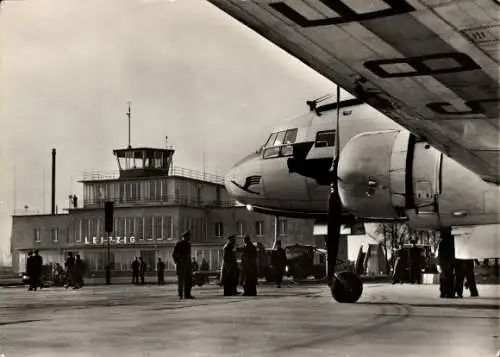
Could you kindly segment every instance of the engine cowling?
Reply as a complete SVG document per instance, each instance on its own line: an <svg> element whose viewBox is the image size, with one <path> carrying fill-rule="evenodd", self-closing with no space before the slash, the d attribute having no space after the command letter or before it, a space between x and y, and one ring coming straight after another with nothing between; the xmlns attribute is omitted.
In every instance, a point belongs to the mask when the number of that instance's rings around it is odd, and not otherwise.
<svg viewBox="0 0 500 357"><path fill-rule="evenodd" d="M391 130L386 131L362 133L352 138L345 146L340 156L338 171L340 196L345 209L359 218L371 220L407 221L414 229L436 229L453 226L491 224L497 224L500 220L500 191L498 186L483 181L480 177L438 151L425 142L419 141L406 130Z"/></svg>

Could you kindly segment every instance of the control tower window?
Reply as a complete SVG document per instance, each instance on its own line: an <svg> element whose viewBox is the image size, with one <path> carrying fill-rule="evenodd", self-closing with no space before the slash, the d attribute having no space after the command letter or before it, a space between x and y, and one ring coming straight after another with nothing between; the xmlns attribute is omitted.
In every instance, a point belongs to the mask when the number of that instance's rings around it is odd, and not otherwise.
<svg viewBox="0 0 500 357"><path fill-rule="evenodd" d="M335 142L335 130L330 130L326 131L320 131L316 133L315 147L321 148L322 147L330 147L334 146Z"/></svg>

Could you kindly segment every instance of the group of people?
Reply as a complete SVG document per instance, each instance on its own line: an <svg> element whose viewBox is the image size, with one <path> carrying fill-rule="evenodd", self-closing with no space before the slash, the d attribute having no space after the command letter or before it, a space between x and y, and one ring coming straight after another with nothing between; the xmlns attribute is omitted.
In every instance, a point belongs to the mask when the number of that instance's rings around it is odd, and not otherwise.
<svg viewBox="0 0 500 357"><path fill-rule="evenodd" d="M63 284L66 289L71 286L75 289L80 289L83 285L83 279L85 271L85 264L78 253L75 258L71 252L69 252L64 264L65 268L65 272L58 262L52 268L53 282L56 284ZM28 278L29 291L35 291L39 288L43 288L43 278L50 279L50 271L43 274L43 258L39 255L39 251L35 249L34 253L30 251L26 262L26 274Z"/></svg>
<svg viewBox="0 0 500 357"><path fill-rule="evenodd" d="M392 279L393 284L399 283L408 282L412 284L420 284L422 281L422 274L423 258L420 250L414 242L409 250L408 257L404 252L402 247L395 249L394 254L394 267ZM410 268L407 271L407 266Z"/></svg>
<svg viewBox="0 0 500 357"><path fill-rule="evenodd" d="M258 277L257 250L249 236L244 236L244 245L241 250L241 272L236 259L236 237L233 235L228 237L223 249L223 261L220 280L224 290L224 296L232 296L241 294L236 290L239 282L243 287L243 296L256 296L257 292L256 288ZM282 282L287 262L286 254L284 250L281 246L281 241L277 241L276 246L271 255L271 263L277 287L281 287Z"/></svg>
<svg viewBox="0 0 500 357"><path fill-rule="evenodd" d="M257 258L257 249L248 235L244 237L244 245L241 249L241 273L236 256L236 238L233 234L227 238L227 241L223 248L223 261L221 271L220 282L224 290L224 296L232 296L241 294L237 289L240 282L243 287L243 296L257 296L258 267ZM173 259L176 265L176 271L178 279L178 294L180 299L193 299L191 292L192 286L193 266L191 257L190 236L190 232L187 231L182 234L182 240L177 243L174 249L173 255ZM281 246L281 242L278 241L272 255L272 263L275 275L277 286L281 287L282 280L285 273L285 269L287 262L285 251Z"/></svg>
<svg viewBox="0 0 500 357"><path fill-rule="evenodd" d="M36 291L38 287L42 288L42 278L41 280L42 275L43 261L42 257L39 255L39 251L35 249L34 254L30 251L27 258L26 263L26 274L28 278L28 291Z"/></svg>
<svg viewBox="0 0 500 357"><path fill-rule="evenodd" d="M78 253L75 258L72 253L73 252L69 252L65 262L66 276L64 287L67 288L71 286L74 290L83 287L84 283L83 279L85 271L85 264Z"/></svg>

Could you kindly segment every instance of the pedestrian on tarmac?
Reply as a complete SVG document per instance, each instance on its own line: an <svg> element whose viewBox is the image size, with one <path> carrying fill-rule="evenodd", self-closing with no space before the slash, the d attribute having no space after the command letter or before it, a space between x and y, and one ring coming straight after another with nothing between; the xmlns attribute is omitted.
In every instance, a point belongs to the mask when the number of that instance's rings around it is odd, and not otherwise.
<svg viewBox="0 0 500 357"><path fill-rule="evenodd" d="M221 279L221 284L224 288L224 296L231 296L238 295L237 287L239 276L239 270L236 258L235 249L235 237L236 236L232 235L227 238L227 241L223 248L223 260L220 281Z"/></svg>
<svg viewBox="0 0 500 357"><path fill-rule="evenodd" d="M132 284L139 284L139 271L140 263L137 256L135 258L131 265L132 269Z"/></svg>
<svg viewBox="0 0 500 357"><path fill-rule="evenodd" d="M473 259L465 259L467 260L463 260L463 265L465 281L466 281L465 285L468 290L469 290L471 297L477 297L479 296L476 283L474 272L474 267L475 263Z"/></svg>
<svg viewBox="0 0 500 357"><path fill-rule="evenodd" d="M191 295L192 283L192 272L191 255L190 234L189 230L182 233L182 239L176 245L174 249L173 255L173 259L176 265L176 270L178 281L178 294L180 299L186 298L187 299L191 299L195 298Z"/></svg>
<svg viewBox="0 0 500 357"><path fill-rule="evenodd" d="M79 254L77 254L76 257L74 265L73 273L74 279L73 277L74 285L73 289L78 289L82 287L84 282L83 279L85 271L85 267L84 263Z"/></svg>
<svg viewBox="0 0 500 357"><path fill-rule="evenodd" d="M244 296L257 296L256 284L257 286L257 251L249 236L245 236L244 241L245 244L243 249L242 256L242 272L243 278Z"/></svg>
<svg viewBox="0 0 500 357"><path fill-rule="evenodd" d="M68 252L68 256L65 262L66 274L66 279L67 279L66 283L65 288L68 288L70 286L74 286L73 273L74 266L75 260L73 256L72 252Z"/></svg>
<svg viewBox="0 0 500 357"><path fill-rule="evenodd" d="M452 239L445 239L441 238L438 249L438 255L439 265L441 270L440 275L440 298L455 298L455 272L454 243Z"/></svg>
<svg viewBox="0 0 500 357"><path fill-rule="evenodd" d="M33 278L32 285L35 291L37 290L37 287L42 287L42 275L43 263L43 259L39 254L38 248L37 251L36 249L32 258L33 264Z"/></svg>
<svg viewBox="0 0 500 357"><path fill-rule="evenodd" d="M157 264L157 269L158 285L164 285L165 283L164 278L165 264L161 259L159 256Z"/></svg>
<svg viewBox="0 0 500 357"><path fill-rule="evenodd" d="M139 272L141 286L145 284L145 273L147 266L145 262L144 262L142 257L139 257Z"/></svg>
<svg viewBox="0 0 500 357"><path fill-rule="evenodd" d="M271 259L271 263L273 268L275 280L278 288L281 288L283 277L286 271L287 259L285 250L281 247L281 239L276 242L275 248L272 252Z"/></svg>

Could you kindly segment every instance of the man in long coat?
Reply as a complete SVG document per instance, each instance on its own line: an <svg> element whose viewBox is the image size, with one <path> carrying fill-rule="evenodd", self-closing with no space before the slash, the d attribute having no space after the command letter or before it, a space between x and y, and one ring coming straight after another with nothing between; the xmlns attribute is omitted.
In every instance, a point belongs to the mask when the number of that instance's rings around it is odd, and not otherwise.
<svg viewBox="0 0 500 357"><path fill-rule="evenodd" d="M187 231L182 234L182 240L177 243L174 249L173 255L173 259L176 265L176 269L178 280L178 290L179 298L191 299L195 298L191 295L192 281L192 271L191 256L190 233L191 232Z"/></svg>
<svg viewBox="0 0 500 357"><path fill-rule="evenodd" d="M227 238L227 241L223 248L223 262L221 272L221 284L224 288L224 296L229 296L238 295L237 288L238 279L239 275L239 271L236 259L235 250L235 236L233 235Z"/></svg>
<svg viewBox="0 0 500 357"><path fill-rule="evenodd" d="M256 296L257 294L256 288L257 282L257 251L255 246L251 241L249 236L245 236L244 241L245 245L243 249L242 256L243 283L244 291L243 295L248 296Z"/></svg>

